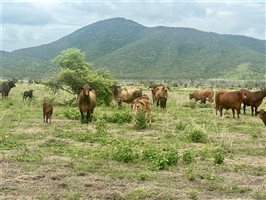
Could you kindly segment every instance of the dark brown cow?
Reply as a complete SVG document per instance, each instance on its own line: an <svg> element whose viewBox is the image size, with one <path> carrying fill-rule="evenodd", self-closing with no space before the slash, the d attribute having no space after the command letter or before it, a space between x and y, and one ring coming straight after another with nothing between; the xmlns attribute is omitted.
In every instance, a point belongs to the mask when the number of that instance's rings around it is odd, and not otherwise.
<svg viewBox="0 0 266 200"><path fill-rule="evenodd" d="M23 100L26 100L27 98L32 99L33 95L33 91L35 90L28 90L30 91L25 91L23 94Z"/></svg>
<svg viewBox="0 0 266 200"><path fill-rule="evenodd" d="M247 95L246 99L243 99L243 109L245 115L246 113L246 106L251 106L251 112L253 117L254 115L254 111L256 116L258 114L257 110L266 95L266 88L259 91L252 92L248 90L244 89L239 90L242 91L246 93Z"/></svg>
<svg viewBox="0 0 266 200"><path fill-rule="evenodd" d="M44 100L43 107L43 122L44 122L48 123L48 119L49 119L49 123L51 123L51 117L53 113L53 106L49 103L45 101Z"/></svg>
<svg viewBox="0 0 266 200"><path fill-rule="evenodd" d="M7 97L8 96L11 89L11 88L16 87L15 82L13 81L7 81L9 82L4 82L0 84L0 93L2 93L2 98L5 97Z"/></svg>
<svg viewBox="0 0 266 200"><path fill-rule="evenodd" d="M122 104L122 102L131 103L137 98L142 96L142 90L140 88L134 87L129 89L123 88L120 86L113 85L112 88L112 89L114 96L115 101L117 101L119 108Z"/></svg>
<svg viewBox="0 0 266 200"><path fill-rule="evenodd" d="M211 90L194 90L193 92L189 94L189 98L190 100L194 98L196 100L194 101L199 101L204 104L205 104L207 100L208 101L212 102L213 100L214 92Z"/></svg>
<svg viewBox="0 0 266 200"><path fill-rule="evenodd" d="M259 112L259 116L260 118L263 122L266 127L266 113L262 108Z"/></svg>
<svg viewBox="0 0 266 200"><path fill-rule="evenodd" d="M242 100L246 98L246 93L245 93L241 91L227 92L229 91L218 91L215 96L216 110L216 116L218 110L220 111L220 115L222 118L222 111L224 107L227 110L232 108L233 118L235 118L235 109L237 112L237 117L239 118Z"/></svg>
<svg viewBox="0 0 266 200"><path fill-rule="evenodd" d="M136 98L132 103L132 107L134 116L135 118L136 116L139 111L142 111L146 113L146 119L147 117L149 121L149 125L151 125L151 108L150 104L149 99L145 98L147 97L145 95L144 98L140 97ZM136 121L135 119L133 120Z"/></svg>
<svg viewBox="0 0 266 200"><path fill-rule="evenodd" d="M93 111L96 105L96 94L94 90L87 84L85 84L80 92L80 93L77 100L78 105L81 115L81 123L84 123L84 112L86 112L87 113L86 118L86 123L88 123L92 121L92 117Z"/></svg>

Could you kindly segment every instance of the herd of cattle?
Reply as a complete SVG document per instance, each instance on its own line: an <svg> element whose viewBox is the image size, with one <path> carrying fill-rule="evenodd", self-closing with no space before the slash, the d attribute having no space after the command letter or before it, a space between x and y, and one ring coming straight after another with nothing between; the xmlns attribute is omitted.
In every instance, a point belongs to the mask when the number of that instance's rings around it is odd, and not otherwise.
<svg viewBox="0 0 266 200"><path fill-rule="evenodd" d="M195 90L189 94L189 99L195 99L195 101L199 101L204 104L208 101L211 102L215 101L216 116L219 110L221 118L223 114L223 109L231 109L233 114L234 119L236 111L238 119L241 108L241 104L243 104L244 115L246 112L246 106L251 106L252 116L260 114L259 116L266 127L266 112L262 109L258 112L258 108L266 95L266 88L265 88L258 91L252 92L248 90L244 89L237 91L226 91L224 90L216 91L215 96L213 90ZM140 110L145 112L150 125L151 125L151 107L148 96L142 93L142 89L137 87L133 87L129 89L114 85L112 87L112 91L114 95L114 100L117 102L118 106L122 106L122 102L130 103L135 116ZM93 111L96 105L96 92L86 83L81 89L78 95L77 101L81 116L81 121L91 122ZM169 87L165 85L159 86L155 85L150 87L153 103L166 110L166 105L168 98ZM47 123L51 121L51 117L53 113L53 106L44 100L43 107L43 121ZM17 85L12 81L0 83L0 93L2 93L2 98L7 97L11 89ZM23 92L23 100L31 99L33 95L33 90ZM85 119L84 113L87 114Z"/></svg>

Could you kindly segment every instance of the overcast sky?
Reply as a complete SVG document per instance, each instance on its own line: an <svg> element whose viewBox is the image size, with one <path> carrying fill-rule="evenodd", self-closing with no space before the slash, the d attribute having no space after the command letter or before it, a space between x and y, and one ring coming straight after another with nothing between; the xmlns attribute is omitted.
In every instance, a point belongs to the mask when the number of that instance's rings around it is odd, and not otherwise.
<svg viewBox="0 0 266 200"><path fill-rule="evenodd" d="M133 1L77 1L33 0L29 1L15 0L1 0L1 50L11 51L17 49L39 45L52 42L82 27L101 20L117 17L121 17L133 20L148 27L155 26L189 27L205 31L210 31L220 33L243 35L265 40L265 0L253 1L238 0L224 1L211 0L205 1L201 0L187 1L145 1L145 2L137 0Z"/></svg>

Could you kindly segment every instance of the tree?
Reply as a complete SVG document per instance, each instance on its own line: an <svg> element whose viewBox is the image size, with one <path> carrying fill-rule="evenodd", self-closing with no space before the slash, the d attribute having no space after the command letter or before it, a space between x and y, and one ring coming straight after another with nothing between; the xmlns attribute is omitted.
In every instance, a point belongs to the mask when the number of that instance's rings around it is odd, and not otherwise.
<svg viewBox="0 0 266 200"><path fill-rule="evenodd" d="M91 65L85 60L85 53L81 52L78 48L71 48L62 51L61 53L52 60L53 64L59 68L60 70L59 74L51 78L46 84L49 87L55 92L56 92L60 89L64 90L72 94L79 94L81 87L86 83L90 85L96 92L97 96L97 104L103 104L109 105L112 100L112 94L111 87L115 81L111 77L108 71L104 70L93 70Z"/></svg>

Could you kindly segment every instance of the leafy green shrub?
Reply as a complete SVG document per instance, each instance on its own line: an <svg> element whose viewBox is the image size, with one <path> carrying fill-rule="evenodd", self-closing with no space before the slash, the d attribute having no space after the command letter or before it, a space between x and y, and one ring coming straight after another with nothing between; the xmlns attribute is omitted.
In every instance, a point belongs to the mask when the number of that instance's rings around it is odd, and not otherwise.
<svg viewBox="0 0 266 200"><path fill-rule="evenodd" d="M215 150L214 155L214 163L217 164L223 164L224 160L224 152L223 148L219 147Z"/></svg>
<svg viewBox="0 0 266 200"><path fill-rule="evenodd" d="M192 128L192 129L189 134L189 138L192 142L199 143L206 143L208 138L206 133L203 129L199 128Z"/></svg>
<svg viewBox="0 0 266 200"><path fill-rule="evenodd" d="M155 149L154 147L145 148L142 154L142 159L150 162L155 167L160 170L165 169L169 166L176 165L177 165L178 157L178 153L173 149L162 149L164 150Z"/></svg>
<svg viewBox="0 0 266 200"><path fill-rule="evenodd" d="M136 157L132 148L132 147L129 142L125 141L126 142L121 142L121 141L114 144L113 143L113 148L112 155L113 159L127 163L134 160L135 156Z"/></svg>
<svg viewBox="0 0 266 200"><path fill-rule="evenodd" d="M179 121L176 125L175 129L178 130L184 130L186 128L187 124L182 122L183 121Z"/></svg>
<svg viewBox="0 0 266 200"><path fill-rule="evenodd" d="M193 162L194 160L194 156L192 152L187 150L183 153L183 161L185 164L189 164Z"/></svg>
<svg viewBox="0 0 266 200"><path fill-rule="evenodd" d="M80 118L80 114L78 110L78 108L70 107L68 109L64 111L64 116L68 119L75 120L79 120Z"/></svg>
<svg viewBox="0 0 266 200"><path fill-rule="evenodd" d="M147 120L144 112L137 112L137 116L136 114L135 119L136 121L134 126L136 130L141 130L146 128L147 124Z"/></svg>
<svg viewBox="0 0 266 200"><path fill-rule="evenodd" d="M105 113L98 118L101 119L107 122L112 123L128 123L132 121L132 117L131 113L127 112L115 112L110 115L108 115Z"/></svg>

